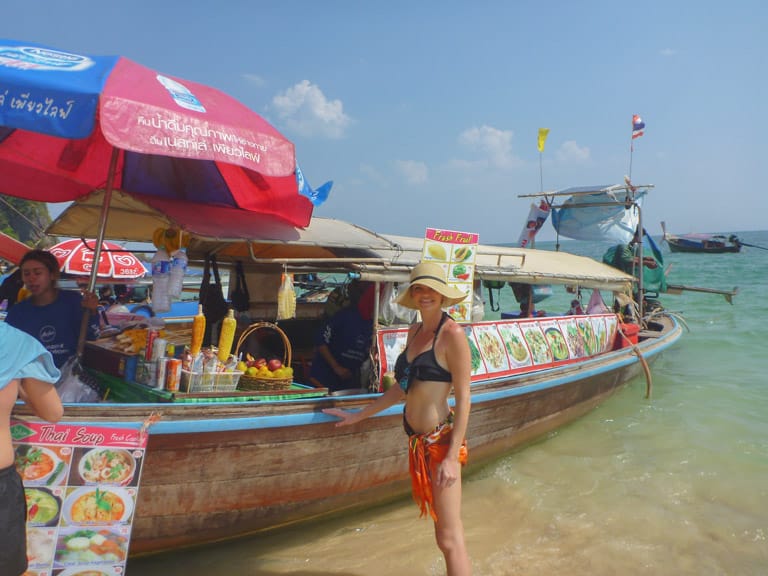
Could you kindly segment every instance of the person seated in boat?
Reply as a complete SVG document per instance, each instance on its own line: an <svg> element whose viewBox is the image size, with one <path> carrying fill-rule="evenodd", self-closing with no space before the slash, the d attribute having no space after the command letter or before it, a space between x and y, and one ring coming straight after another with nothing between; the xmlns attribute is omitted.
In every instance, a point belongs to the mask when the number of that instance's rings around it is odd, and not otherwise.
<svg viewBox="0 0 768 576"><path fill-rule="evenodd" d="M54 255L45 250L35 249L26 253L19 264L25 288L31 293L29 297L13 306L6 317L6 322L38 339L52 355L57 368L61 368L77 351L84 308L89 311L87 339L96 339L99 330L98 299L95 293L84 290L80 292L58 289L59 265Z"/></svg>
<svg viewBox="0 0 768 576"><path fill-rule="evenodd" d="M49 352L33 337L5 323L0 322L0 502L0 521L3 537L0 541L0 574L7 576L19 576L27 570L26 529L27 507L22 479L15 467L15 456L10 425L12 411L18 398L22 399L38 417L50 422L57 422L63 414L63 408L59 397L52 384L61 377Z"/></svg>
<svg viewBox="0 0 768 576"><path fill-rule="evenodd" d="M324 413L340 418L337 427L355 424L404 400L403 425L408 436L409 468L411 474L413 495L424 517L428 512L433 520L437 543L444 556L448 574L455 576L471 574L471 565L465 543L461 512L461 468L467 461L466 440L470 408L471 353L464 328L453 320L443 309L463 301L465 294L447 283L445 270L436 262L422 262L412 269L408 288L398 296L397 304L420 311L421 321L410 326L405 349L398 358L395 367L395 383L374 401L360 410L351 411L335 408L324 409ZM451 410L448 400L452 391L456 406Z"/></svg>
<svg viewBox="0 0 768 576"><path fill-rule="evenodd" d="M355 281L349 285L350 303L339 310L325 322L317 336L316 347L310 370L310 382L315 386L328 388L330 392L361 388L361 367L368 357L372 342L374 299L374 284Z"/></svg>
<svg viewBox="0 0 768 576"><path fill-rule="evenodd" d="M577 299L573 299L570 304L570 308L565 315L583 315L584 311L581 305L581 302Z"/></svg>
<svg viewBox="0 0 768 576"><path fill-rule="evenodd" d="M603 254L602 262L631 275L636 275L641 261L640 254L638 253L640 242L640 233L639 230L628 244L619 244L611 247ZM656 269L658 266L656 259L651 256L642 256L642 265L650 269Z"/></svg>
<svg viewBox="0 0 768 576"><path fill-rule="evenodd" d="M543 311L535 309L533 287L532 285L528 284L510 282L509 284L512 289L515 296L519 303L520 309L519 318L543 317L547 314Z"/></svg>

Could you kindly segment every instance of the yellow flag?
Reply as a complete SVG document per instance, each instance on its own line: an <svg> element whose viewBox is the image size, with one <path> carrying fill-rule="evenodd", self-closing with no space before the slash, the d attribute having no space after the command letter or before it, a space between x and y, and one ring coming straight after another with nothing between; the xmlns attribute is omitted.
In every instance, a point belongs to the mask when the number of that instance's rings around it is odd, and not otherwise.
<svg viewBox="0 0 768 576"><path fill-rule="evenodd" d="M549 132L549 128L540 128L538 132L538 151L543 153L544 149L546 140Z"/></svg>

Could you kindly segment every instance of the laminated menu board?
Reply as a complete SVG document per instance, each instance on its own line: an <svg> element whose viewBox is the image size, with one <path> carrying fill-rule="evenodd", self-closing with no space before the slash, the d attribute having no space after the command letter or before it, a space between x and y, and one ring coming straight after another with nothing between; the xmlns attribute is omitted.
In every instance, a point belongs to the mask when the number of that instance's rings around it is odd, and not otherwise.
<svg viewBox="0 0 768 576"><path fill-rule="evenodd" d="M22 477L27 503L27 552L29 567L24 576L68 576L79 574L106 576L124 575L147 440L147 436L140 423L124 428L83 425L36 423L13 420L11 426L16 468Z"/></svg>
<svg viewBox="0 0 768 576"><path fill-rule="evenodd" d="M425 235L422 258L426 261L432 261L438 263L445 269L448 284L460 290L466 295L463 301L453 305L447 310L456 322L469 322L471 318L472 298L477 245L479 240L479 235L474 233L428 228Z"/></svg>
<svg viewBox="0 0 768 576"><path fill-rule="evenodd" d="M617 317L612 314L554 317L534 319L512 319L468 324L464 326L471 353L471 379L475 381L527 372L591 357L611 350L617 329ZM378 334L383 373L393 369L397 357L405 348L407 337L407 328L379 329Z"/></svg>

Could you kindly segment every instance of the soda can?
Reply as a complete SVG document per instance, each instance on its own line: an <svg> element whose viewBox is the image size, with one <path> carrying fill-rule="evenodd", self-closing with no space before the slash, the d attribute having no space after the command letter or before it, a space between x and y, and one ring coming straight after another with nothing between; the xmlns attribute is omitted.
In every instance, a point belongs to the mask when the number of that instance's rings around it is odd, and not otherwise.
<svg viewBox="0 0 768 576"><path fill-rule="evenodd" d="M155 362L157 366L157 374L156 379L154 382L154 388L162 391L165 387L167 379L167 371L168 363L169 359L164 357L156 360Z"/></svg>
<svg viewBox="0 0 768 576"><path fill-rule="evenodd" d="M152 346L152 360L156 361L165 356L167 341L159 336L154 339Z"/></svg>
<svg viewBox="0 0 768 576"><path fill-rule="evenodd" d="M178 392L181 378L181 359L172 358L167 360L166 377L165 387L167 391L174 392Z"/></svg>

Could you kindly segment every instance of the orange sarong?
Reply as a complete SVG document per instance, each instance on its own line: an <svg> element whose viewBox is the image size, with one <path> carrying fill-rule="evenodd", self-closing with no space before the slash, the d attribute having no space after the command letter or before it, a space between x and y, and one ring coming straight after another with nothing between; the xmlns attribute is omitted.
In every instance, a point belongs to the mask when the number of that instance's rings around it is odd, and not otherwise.
<svg viewBox="0 0 768 576"><path fill-rule="evenodd" d="M453 429L453 412L452 410L445 422L439 425L431 432L423 434L413 434L409 436L409 471L411 476L413 497L420 509L420 518L428 512L436 523L438 519L435 511L431 479L436 472L438 466L445 458L450 445L451 436ZM466 440L463 440L459 455L459 461L462 466L466 464L468 455Z"/></svg>

